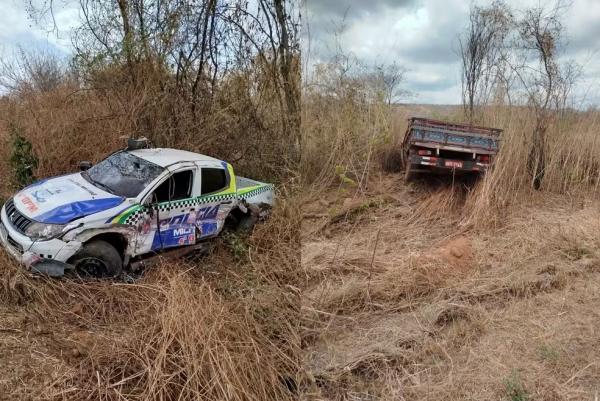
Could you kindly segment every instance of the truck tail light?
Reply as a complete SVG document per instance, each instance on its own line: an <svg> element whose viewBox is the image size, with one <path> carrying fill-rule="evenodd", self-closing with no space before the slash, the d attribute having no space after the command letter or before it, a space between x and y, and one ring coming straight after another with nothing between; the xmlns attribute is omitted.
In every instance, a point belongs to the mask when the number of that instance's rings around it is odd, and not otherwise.
<svg viewBox="0 0 600 401"><path fill-rule="evenodd" d="M418 155L423 156L427 156L432 154L432 151L430 150L424 150L420 149L422 150L418 150Z"/></svg>
<svg viewBox="0 0 600 401"><path fill-rule="evenodd" d="M489 163L490 159L489 155L481 155L478 157L480 162L485 163Z"/></svg>

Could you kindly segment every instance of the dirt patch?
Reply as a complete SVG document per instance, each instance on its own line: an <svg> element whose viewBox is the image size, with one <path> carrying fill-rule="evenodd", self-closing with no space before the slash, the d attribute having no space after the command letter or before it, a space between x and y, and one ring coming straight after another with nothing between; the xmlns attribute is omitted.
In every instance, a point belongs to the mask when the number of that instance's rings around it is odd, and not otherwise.
<svg viewBox="0 0 600 401"><path fill-rule="evenodd" d="M471 240L463 236L451 240L441 246L435 253L458 273L465 273L473 267L474 256L474 252Z"/></svg>

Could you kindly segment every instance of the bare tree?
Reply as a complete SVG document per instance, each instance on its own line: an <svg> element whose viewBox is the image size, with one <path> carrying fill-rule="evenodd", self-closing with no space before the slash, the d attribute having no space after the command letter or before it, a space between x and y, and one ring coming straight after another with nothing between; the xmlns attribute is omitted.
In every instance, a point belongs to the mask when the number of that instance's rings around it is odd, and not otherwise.
<svg viewBox="0 0 600 401"><path fill-rule="evenodd" d="M389 105L408 95L408 91L402 87L402 83L404 83L406 69L395 61L390 64L377 65L375 68L374 77L379 86L384 98L385 103Z"/></svg>
<svg viewBox="0 0 600 401"><path fill-rule="evenodd" d="M19 48L17 53L13 57L4 59L0 61L0 86L9 91L20 93L32 91L41 92L48 92L54 89L64 82L67 75L66 63L58 55L50 53L46 51L29 51Z"/></svg>
<svg viewBox="0 0 600 401"><path fill-rule="evenodd" d="M478 102L485 102L489 98L493 84L496 79L503 57L504 43L509 31L512 18L510 10L502 0L496 0L488 7L471 6L469 25L467 29L459 39L459 49L462 62L462 88L465 111L471 123L474 117L474 108Z"/></svg>
<svg viewBox="0 0 600 401"><path fill-rule="evenodd" d="M288 120L287 124L292 133L293 138L290 150L290 154L295 161L299 161L301 140L300 131L300 67L298 35L299 23L293 13L295 8L287 6L285 0L273 0L273 7L275 11L274 19L278 34L276 40L279 42L277 51L278 55L280 75L282 83L283 94L286 103ZM267 10L269 5L268 0L260 0L263 9Z"/></svg>
<svg viewBox="0 0 600 401"><path fill-rule="evenodd" d="M154 91L151 97L177 99L171 103L170 124L176 132L181 124L189 128L188 117L196 124L210 112L216 94L225 80L237 76L260 75L271 82L260 87L275 91L274 100L279 104L280 112L274 113L281 121L281 134L286 137L282 142L290 145L289 156L296 161L299 157L300 96L299 29L299 10L295 1L285 0L259 0L252 2L245 0L79 0L82 23L73 36L75 64L88 86L106 86L106 80L96 83L99 71L113 71L119 73L119 83ZM43 9L36 9L30 1L32 19L38 19L45 13L52 14L53 0L43 0ZM256 94L257 86L248 85L247 99L260 100L252 95L252 89ZM146 118L143 129L152 132L153 118ZM116 84L114 77L110 84Z"/></svg>
<svg viewBox="0 0 600 401"><path fill-rule="evenodd" d="M528 165L532 179L532 188L539 189L543 179L545 170L546 134L554 112L560 112L565 106L573 85L580 73L580 68L574 63L560 64L559 58L564 39L564 27L562 23L562 18L570 3L562 0L558 0L551 8L540 6L526 9L517 23L517 34L514 45L515 53L511 65L526 97L526 101L535 112L536 121L532 138L532 145L528 160Z"/></svg>
<svg viewBox="0 0 600 401"><path fill-rule="evenodd" d="M463 76L463 96L466 114L472 122L476 103L486 103L491 94L498 99L507 97L510 104L516 97L533 109L536 121L532 137L532 142L527 164L531 175L533 188L539 189L543 180L545 168L546 134L553 115L565 109L574 84L581 72L581 68L574 62L560 63L559 58L564 42L564 27L562 23L564 12L570 5L569 0L558 0L551 6L539 6L527 8L515 16L508 6L501 0L496 0L488 7L472 6L469 28L460 40Z"/></svg>

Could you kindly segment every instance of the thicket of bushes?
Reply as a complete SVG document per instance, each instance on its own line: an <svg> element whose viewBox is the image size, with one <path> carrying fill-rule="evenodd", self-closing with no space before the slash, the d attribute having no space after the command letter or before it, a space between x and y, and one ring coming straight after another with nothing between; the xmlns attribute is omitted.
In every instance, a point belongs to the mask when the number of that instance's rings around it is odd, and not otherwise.
<svg viewBox="0 0 600 401"><path fill-rule="evenodd" d="M109 153L124 146L128 136L147 136L155 146L179 148L208 154L231 162L243 173L267 180L283 180L290 174L292 162L288 156L288 142L281 140L280 108L276 100L277 94L259 65L253 71L229 73L218 85L210 100L202 99L202 111L192 112L190 105L176 93L161 90L157 81L152 83L152 76L143 78L143 84L132 84L122 77L126 72L116 68L104 69L91 75L92 81L85 84L73 79L69 70L61 70L61 79L51 88L45 91L27 90L12 92L0 104L0 135L2 158L9 159L12 153L25 151L22 147L30 143L38 164L23 160L23 166L31 164L32 175L43 177L73 171L81 160L97 161ZM12 176L10 165L3 168L3 177ZM1 188L5 194L10 188Z"/></svg>
<svg viewBox="0 0 600 401"><path fill-rule="evenodd" d="M383 86L384 77L374 74L371 69L360 69L348 71L344 61L337 60L316 66L304 87L302 109L303 156L300 165L304 185L322 187L339 184L343 181L362 186L366 185L370 169L379 162L383 154L393 150L402 122L393 114L394 106L387 101L390 88Z"/></svg>

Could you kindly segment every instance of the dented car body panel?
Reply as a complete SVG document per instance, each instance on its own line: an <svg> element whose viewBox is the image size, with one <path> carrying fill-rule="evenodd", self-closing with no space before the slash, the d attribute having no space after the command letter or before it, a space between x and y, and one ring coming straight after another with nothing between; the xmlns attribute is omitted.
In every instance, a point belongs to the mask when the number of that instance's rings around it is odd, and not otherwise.
<svg viewBox="0 0 600 401"><path fill-rule="evenodd" d="M274 193L272 185L237 176L229 163L203 155L174 149L139 149L116 152L87 171L41 180L17 193L3 205L0 215L0 243L14 257L25 264L24 255L35 255L34 260L48 260L66 263L89 241L100 236L110 235L123 241L122 257L125 266L131 259L177 247L191 246L220 233L228 217L235 208L247 213L273 205Z"/></svg>

